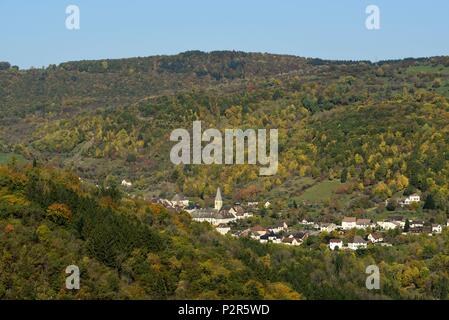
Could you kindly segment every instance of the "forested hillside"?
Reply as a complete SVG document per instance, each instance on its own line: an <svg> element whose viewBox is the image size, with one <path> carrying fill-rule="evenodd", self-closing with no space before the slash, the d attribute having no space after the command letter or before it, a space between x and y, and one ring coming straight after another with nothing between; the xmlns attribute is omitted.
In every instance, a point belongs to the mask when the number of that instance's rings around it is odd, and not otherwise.
<svg viewBox="0 0 449 320"><path fill-rule="evenodd" d="M449 290L448 268L449 242L448 234L438 238L419 237L413 241L402 236L400 247L374 248L364 252L329 252L325 244L329 236L310 242L307 247L295 248L262 245L247 239L234 239L219 235L209 225L192 222L188 214L179 214L145 201L126 198L118 189L93 189L83 184L71 173L44 167L37 163L23 166L12 163L0 168L0 298L5 299L282 299L373 299L383 298L412 299L447 298ZM365 266L377 262L382 269L383 290L370 292L365 289ZM80 267L82 280L81 291L69 291L65 289L65 268L72 263Z"/></svg>
<svg viewBox="0 0 449 320"><path fill-rule="evenodd" d="M449 291L449 236L446 231L439 237L418 236L413 240L399 234L394 235L397 246L372 248L364 252L330 252L326 247L331 235L323 235L298 248L284 248L220 235L209 225L192 222L188 214L173 212L148 201L154 196L169 197L179 192L203 206L211 204L216 188L221 187L226 201L271 201L273 205L257 222L287 220L292 224L306 217L315 216L330 222L349 214L372 217L396 210L382 205L387 199L419 192L426 204L408 211L445 225L449 211L449 56L373 63L366 61L333 61L257 53L192 51L177 55L114 60L69 62L42 69L19 70L8 63L0 63L0 164L0 265L0 299L102 298L205 299L219 298L302 299L399 298L447 299ZM259 177L259 166L174 166L169 159L171 131L176 128L191 128L193 120L202 120L204 128L279 128L279 170L275 176ZM65 266L75 263L82 268L84 285L78 293L64 290ZM365 266L373 263L382 266L383 290L375 292L365 290ZM132 182L132 188L124 189L117 185L123 178Z"/></svg>
<svg viewBox="0 0 449 320"><path fill-rule="evenodd" d="M409 187L436 194L440 199L448 196L448 173L447 132L449 85L449 58L443 57L416 60L386 61L375 64L368 62L330 61L264 54L252 54L236 52L216 52L208 54L194 51L173 56L97 61L70 62L44 69L21 71L11 68L0 72L1 149L5 153L15 153L29 160L36 158L73 170L81 177L98 184L112 177L134 181L134 192L142 195L181 192L194 197L212 194L218 185L222 186L227 197L234 198L257 185L257 195L264 196L292 178L311 177L318 179L343 177L369 188L371 197L387 195ZM246 166L210 167L174 167L168 160L170 147L169 134L174 128L190 128L193 120L202 120L204 126L222 128L280 128L280 169L278 175L268 178L257 178L257 167Z"/></svg>

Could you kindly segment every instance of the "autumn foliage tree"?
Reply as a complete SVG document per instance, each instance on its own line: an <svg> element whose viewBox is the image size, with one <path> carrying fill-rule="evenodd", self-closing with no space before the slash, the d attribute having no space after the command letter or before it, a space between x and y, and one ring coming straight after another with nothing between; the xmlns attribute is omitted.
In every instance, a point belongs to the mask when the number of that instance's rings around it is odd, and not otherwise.
<svg viewBox="0 0 449 320"><path fill-rule="evenodd" d="M58 224L62 225L67 223L71 220L72 216L72 213L70 209L67 205L59 203L55 203L51 205L50 205L47 210L47 218Z"/></svg>

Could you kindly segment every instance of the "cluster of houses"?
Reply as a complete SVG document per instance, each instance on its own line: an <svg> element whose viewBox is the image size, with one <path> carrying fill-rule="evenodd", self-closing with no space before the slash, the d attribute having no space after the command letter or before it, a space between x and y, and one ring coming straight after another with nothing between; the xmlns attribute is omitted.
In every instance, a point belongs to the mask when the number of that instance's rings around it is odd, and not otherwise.
<svg viewBox="0 0 449 320"><path fill-rule="evenodd" d="M216 227L217 231L225 235L230 229L228 226L229 223L234 222L241 219L245 219L253 216L254 215L238 203L231 206L223 204L223 201L220 188L218 188L215 199L214 208L201 208L192 204L187 198L178 194L175 195L172 200L162 199L156 199L156 202L163 205L168 208L174 209L178 211L185 211L189 213L194 221L201 222L207 222ZM250 208L258 205L258 203L251 203L248 207Z"/></svg>
<svg viewBox="0 0 449 320"><path fill-rule="evenodd" d="M219 187L217 190L214 206L214 208L194 208L190 210L185 210L191 214L193 220L199 222L207 222L217 227L222 227L217 229L220 233L224 233L227 228L226 226L230 223L241 219L245 219L253 216L253 214L244 209L240 204L235 204L232 206L225 206L224 207L220 189Z"/></svg>
<svg viewBox="0 0 449 320"><path fill-rule="evenodd" d="M369 244L384 246L392 246L384 241L383 231L398 229L405 234L425 234L432 235L442 233L443 225L438 224L426 225L422 220L413 220L407 221L402 215L384 220L375 222L370 219L351 217L344 217L339 225L332 223L319 223L311 221L303 220L298 224L308 227L303 231L290 231L288 226L284 221L274 226L266 228L259 225L231 234L236 237L247 237L263 243L270 243L299 246L310 236L317 235L321 232L331 233L337 231L341 235L350 230L366 230L371 232L366 238L356 235L349 242L341 239L331 239L328 245L331 250L357 250L367 248ZM259 207L259 202L249 202L245 207L238 203L230 206L223 204L220 188L218 187L213 208L201 208L192 204L186 197L177 194L170 200L157 198L157 202L167 207L179 211L187 211L195 222L207 222L214 226L219 233L223 235L230 233L231 229L230 223L253 216L252 211ZM398 202L402 207L420 201L420 195L414 194ZM266 209L272 205L266 201L263 205ZM447 226L449 227L449 220Z"/></svg>
<svg viewBox="0 0 449 320"><path fill-rule="evenodd" d="M334 250L340 249L341 250L345 249L352 250L366 249L368 246L368 244L372 244L384 246L391 246L391 244L385 243L384 239L382 234L374 232L369 234L366 240L362 237L357 235L353 237L350 241L348 241L346 247L342 239L331 239L329 242L329 249Z"/></svg>
<svg viewBox="0 0 449 320"><path fill-rule="evenodd" d="M181 195L177 194L170 200L162 198L154 198L151 200L153 203L157 203L167 208L177 210L175 211L180 212L184 210L189 207L190 203L189 199Z"/></svg>
<svg viewBox="0 0 449 320"><path fill-rule="evenodd" d="M357 235L345 243L342 239L331 239L328 245L331 250L341 249L356 250L367 248L369 244L384 246L391 246L391 244L385 242L382 232L398 228L403 231L403 234L425 234L432 235L441 233L444 227L439 224L433 224L427 227L422 220L410 220L406 229L406 220L402 217L396 217L376 223L369 219L361 219L353 217L344 217L340 225L332 223L318 223L305 220L301 221L300 224L308 227L309 230L294 232L290 232L288 225L284 222L272 227L265 228L259 225L233 234L236 237L249 237L261 243L271 243L298 246L302 244L309 236L317 235L322 232L330 233L334 231L338 231L340 235L344 235L346 231L355 230L364 230L371 231L365 239ZM231 227L224 225L220 225L217 229L220 233L225 234L231 231ZM449 228L449 220L447 225Z"/></svg>
<svg viewBox="0 0 449 320"><path fill-rule="evenodd" d="M385 243L384 240L383 235L379 233L370 233L366 240L362 237L357 235L353 237L350 241L348 241L346 247L342 239L331 239L329 242L329 248L332 250L342 250L346 249L350 250L354 250L366 249L370 243L371 244L385 246L391 246L391 244Z"/></svg>
<svg viewBox="0 0 449 320"><path fill-rule="evenodd" d="M271 243L288 245L295 246L299 246L308 238L311 233L307 231L301 231L293 233L288 234L288 226L284 221L276 226L265 228L259 225L253 227L234 234L232 236L239 237L246 237L260 242L261 243Z"/></svg>
<svg viewBox="0 0 449 320"><path fill-rule="evenodd" d="M355 229L361 229L365 230L367 229L385 231L396 229L401 229L403 234L426 234L431 236L433 235L442 233L443 227L441 224L434 224L427 226L425 224L422 220L412 220L407 223L403 217L399 216L400 217L395 217L375 223L368 219L359 219L352 217L346 217L342 220L342 224L333 230L343 230L345 231ZM331 239L329 242L329 246L330 250L343 249L355 250L367 248L368 244L376 244L384 246L392 246L389 244L384 242L384 236L379 232L371 232L366 239L359 236L356 236L344 246L342 239ZM449 227L449 220L446 225Z"/></svg>

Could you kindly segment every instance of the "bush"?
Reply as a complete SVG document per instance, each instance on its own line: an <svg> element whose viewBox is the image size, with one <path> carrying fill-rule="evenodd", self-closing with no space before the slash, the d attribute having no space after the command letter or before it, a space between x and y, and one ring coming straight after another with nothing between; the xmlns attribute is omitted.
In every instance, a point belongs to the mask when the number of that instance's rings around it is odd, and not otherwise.
<svg viewBox="0 0 449 320"><path fill-rule="evenodd" d="M61 225L65 224L70 221L72 217L72 212L65 204L55 203L54 204L50 205L47 210L47 218L56 223Z"/></svg>

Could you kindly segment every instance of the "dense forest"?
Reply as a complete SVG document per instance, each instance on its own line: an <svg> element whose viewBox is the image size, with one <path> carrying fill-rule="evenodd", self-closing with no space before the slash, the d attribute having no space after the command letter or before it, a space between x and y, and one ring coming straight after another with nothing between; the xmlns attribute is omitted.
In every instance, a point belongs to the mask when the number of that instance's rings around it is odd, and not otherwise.
<svg viewBox="0 0 449 320"><path fill-rule="evenodd" d="M192 51L177 55L113 60L69 62L40 69L21 70L5 62L0 64L0 161L4 164L0 170L0 298L115 298L207 299L216 298L305 299L396 298L447 299L449 292L449 236L446 230L440 237L395 238L399 245L389 248L373 248L363 252L330 252L325 246L331 235L312 240L302 248L287 248L220 236L208 225L192 222L188 214L173 212L148 201L154 196L169 197L180 192L203 206L211 204L216 188L221 186L226 201L271 201L274 207L259 221L286 219L292 222L313 215L329 222L349 214L371 217L400 209L382 207L386 199L419 192L425 200L424 206L412 208L412 213L445 225L449 211L449 57L395 60L374 63L367 61L332 61L280 55L223 51L208 53ZM175 166L169 161L171 131L176 128L191 128L193 120L202 120L204 126L216 128L279 128L279 171L273 177L259 177L257 166ZM76 293L64 291L65 267L74 263L81 267L85 285ZM380 292L368 292L364 286L366 264L380 264L384 284ZM309 195L328 181L337 185L331 196ZM124 178L134 185L125 190L117 184Z"/></svg>

